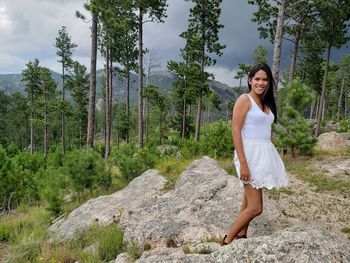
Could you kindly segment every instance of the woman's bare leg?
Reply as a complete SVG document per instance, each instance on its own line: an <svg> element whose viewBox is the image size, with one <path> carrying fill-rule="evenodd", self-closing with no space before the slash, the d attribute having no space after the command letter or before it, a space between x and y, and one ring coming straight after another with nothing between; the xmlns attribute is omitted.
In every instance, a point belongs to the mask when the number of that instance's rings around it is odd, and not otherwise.
<svg viewBox="0 0 350 263"><path fill-rule="evenodd" d="M245 208L246 210L247 205L247 201L246 194L244 191L242 203L240 207L240 212L242 212ZM249 225L249 223L247 223L241 230L237 235L241 236L245 236L247 233Z"/></svg>
<svg viewBox="0 0 350 263"><path fill-rule="evenodd" d="M244 187L246 200L247 204L246 208L242 211L240 213L236 220L234 222L229 231L225 240L226 244L227 243L231 242L238 233L242 230L249 225L250 221L262 213L263 206L262 193L262 189L257 189L253 188L250 184L245 184Z"/></svg>

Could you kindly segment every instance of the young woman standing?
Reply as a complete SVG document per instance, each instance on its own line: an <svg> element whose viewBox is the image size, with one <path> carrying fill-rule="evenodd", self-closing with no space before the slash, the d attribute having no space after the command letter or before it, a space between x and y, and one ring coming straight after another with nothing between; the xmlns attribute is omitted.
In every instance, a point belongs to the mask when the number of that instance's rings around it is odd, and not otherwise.
<svg viewBox="0 0 350 263"><path fill-rule="evenodd" d="M271 141L272 134L271 129L272 123L277 120L277 111L274 96L274 91L275 83L269 66L265 64L258 64L252 68L248 78L248 85L250 92L247 94L242 94L237 100L233 109L232 128L232 134L235 147L234 158L234 162L240 181L241 186L244 187L244 194L239 216L235 220L228 233L221 242L221 245L226 245L234 239L246 238L247 231L250 221L262 213L263 209L263 202L262 189L266 188L270 189L274 188L287 187L288 180L284 165L277 151Z"/></svg>

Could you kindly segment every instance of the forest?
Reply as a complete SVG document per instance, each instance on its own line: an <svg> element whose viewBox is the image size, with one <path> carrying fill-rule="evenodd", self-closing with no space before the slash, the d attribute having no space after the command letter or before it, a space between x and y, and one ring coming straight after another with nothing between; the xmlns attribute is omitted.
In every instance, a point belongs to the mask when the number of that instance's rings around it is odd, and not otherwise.
<svg viewBox="0 0 350 263"><path fill-rule="evenodd" d="M167 68L173 79L167 90L152 83L151 76L158 63L143 44L144 23L167 23L168 4L166 0L89 0L76 14L76 23L86 22L91 30L91 56L89 69L80 62L72 59L74 53L79 47L72 39L68 27L62 26L53 41L61 71L57 81L50 69L41 65L38 59L28 60L20 76L26 92L7 93L0 88L0 241L10 254L8 262L97 262L108 262L127 249L122 246L123 233L120 229L95 227L78 242L53 246L46 245L50 237L45 231L55 218L65 217L78 206L97 196L113 193L125 187L135 178L151 168L159 169L167 179L166 189L173 189L179 175L192 160L205 155L217 159L230 174L237 174L231 164L234 149L231 132L232 108L239 95L248 92L247 77L253 64L270 63L278 87L275 91L278 111L278 123L274 125L274 142L278 150L290 159L317 155L315 148L318 136L325 132L328 124L334 125L337 132L350 132L350 54L342 54L339 61L331 61L332 52L349 44L350 4L348 0L278 0L248 0L249 5L255 10L251 19L256 24L261 39L267 39L274 51L271 60L267 55L267 48L259 44L252 52L252 64L236 62L240 69L232 77L239 81L239 86L231 87L231 97L220 94L213 89L213 76L205 70L225 54L225 45L220 41L219 33L223 26L220 22L222 0L189 0L188 28L178 36L186 42L179 52L180 59L167 61ZM288 59L289 67L281 70L281 52L285 42L292 43L293 49ZM80 248L84 242L100 242L99 252L94 257ZM99 52L103 57L104 69L99 71L96 65ZM127 251L136 259L139 255L136 246L130 246ZM134 80L137 89L130 89ZM74 261L64 261L64 256ZM349 189L344 192L350 197ZM122 90L118 95L116 89Z"/></svg>

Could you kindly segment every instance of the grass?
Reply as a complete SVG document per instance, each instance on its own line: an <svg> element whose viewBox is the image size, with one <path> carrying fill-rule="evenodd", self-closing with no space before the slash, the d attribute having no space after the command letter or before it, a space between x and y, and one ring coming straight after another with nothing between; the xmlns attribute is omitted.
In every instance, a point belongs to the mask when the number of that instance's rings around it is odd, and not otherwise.
<svg viewBox="0 0 350 263"><path fill-rule="evenodd" d="M5 242L10 245L9 249L10 255L8 262L49 262L53 263L58 262L98 262L114 260L118 254L124 252L123 241L123 233L115 223L108 226L93 225L74 240L56 243L52 244L48 242L50 235L46 233L51 221L49 214L45 208L41 207L33 207L24 209L15 215L7 215L0 217L0 241ZM92 245L96 248L97 253L84 249Z"/></svg>
<svg viewBox="0 0 350 263"><path fill-rule="evenodd" d="M345 227L347 228L342 228L341 231L342 232L348 235L349 240L350 238L350 227Z"/></svg>
<svg viewBox="0 0 350 263"><path fill-rule="evenodd" d="M179 178L181 174L186 168L193 160L191 159L189 160L177 159L174 157L170 157L166 159L165 159L160 163L156 165L155 169L159 170L161 173L167 180L166 184L164 186L164 190L167 191L174 189L176 184L177 179Z"/></svg>
<svg viewBox="0 0 350 263"><path fill-rule="evenodd" d="M232 175L237 177L237 173L232 161L233 161L232 158L224 158L226 159L222 159L218 160L219 163L221 167L223 167L224 170L228 173Z"/></svg>
<svg viewBox="0 0 350 263"><path fill-rule="evenodd" d="M309 186L314 187L317 192L334 192L344 196L344 198L350 198L350 181L346 181L338 179L325 175L321 173L313 173L308 166L308 160L304 157L293 159L285 158L286 169L294 175L299 179L309 184Z"/></svg>
<svg viewBox="0 0 350 263"><path fill-rule="evenodd" d="M280 197L282 193L290 196L295 194L296 193L288 188L283 188L278 190L273 188L273 189L267 191L269 197L275 200L279 200Z"/></svg>

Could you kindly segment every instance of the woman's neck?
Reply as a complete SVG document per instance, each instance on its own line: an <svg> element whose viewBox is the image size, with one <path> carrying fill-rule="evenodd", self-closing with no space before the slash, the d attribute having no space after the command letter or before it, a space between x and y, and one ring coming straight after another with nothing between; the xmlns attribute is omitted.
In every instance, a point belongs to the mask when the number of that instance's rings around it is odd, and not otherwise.
<svg viewBox="0 0 350 263"><path fill-rule="evenodd" d="M262 95L259 95L252 91L250 91L249 94L254 100L260 102L261 104L262 100Z"/></svg>

